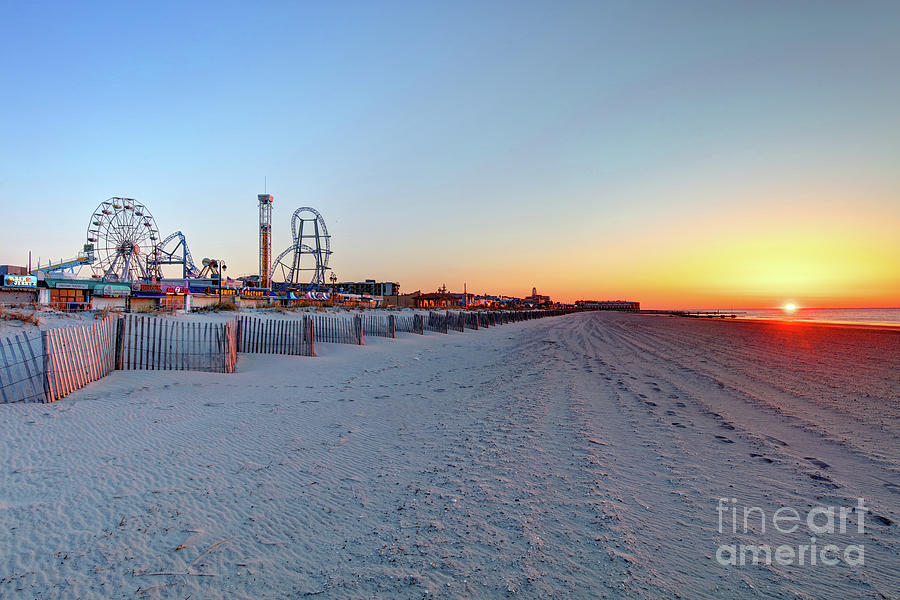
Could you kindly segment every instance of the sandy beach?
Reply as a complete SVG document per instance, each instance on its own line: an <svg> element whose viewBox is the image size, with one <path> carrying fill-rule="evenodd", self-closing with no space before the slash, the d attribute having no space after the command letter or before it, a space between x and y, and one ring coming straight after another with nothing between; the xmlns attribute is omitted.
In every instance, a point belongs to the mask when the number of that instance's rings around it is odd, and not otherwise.
<svg viewBox="0 0 900 600"><path fill-rule="evenodd" d="M23 404L0 406L0 596L7 598L506 598L900 598L900 418L900 331L795 324L715 321L617 313L583 313L447 335L401 336L396 340L367 339L365 347L320 344L317 358L241 354L237 374L118 371L52 405ZM809 544L808 528L784 535L752 518L749 531L720 530L722 497L771 513L780 508L850 507L865 498L865 532L856 529L820 535L818 544L865 545L864 565L721 565L716 556L720 544Z"/></svg>

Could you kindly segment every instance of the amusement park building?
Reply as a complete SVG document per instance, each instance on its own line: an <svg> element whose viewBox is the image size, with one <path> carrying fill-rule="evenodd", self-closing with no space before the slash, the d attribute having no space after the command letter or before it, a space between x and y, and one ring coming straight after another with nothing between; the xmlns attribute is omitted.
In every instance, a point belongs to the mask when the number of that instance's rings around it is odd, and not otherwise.
<svg viewBox="0 0 900 600"><path fill-rule="evenodd" d="M634 301L620 301L622 300L610 301L580 300L575 303L577 308L591 309L596 310L609 310L632 311L640 311L640 302Z"/></svg>
<svg viewBox="0 0 900 600"><path fill-rule="evenodd" d="M434 292L436 293L421 294L413 297L413 306L416 308L454 308L470 306L474 300L474 294L468 293Z"/></svg>
<svg viewBox="0 0 900 600"><path fill-rule="evenodd" d="M530 296L524 298L523 300L525 303L537 306L551 304L551 300L549 296L545 295L541 295L537 293L537 289L533 288Z"/></svg>
<svg viewBox="0 0 900 600"><path fill-rule="evenodd" d="M283 306L302 305L308 303L329 302L352 306L374 307L383 305L382 297L365 294L337 293L291 290L281 291L243 286L241 281L229 279L203 278L142 280L132 282L91 278L85 279L70 277L48 277L43 273L36 275L4 274L0 279L0 305L21 304L43 304L67 312L103 309L132 311L146 309L191 310L221 303L250 307L278 305Z"/></svg>
<svg viewBox="0 0 900 600"><path fill-rule="evenodd" d="M218 280L206 279L189 279L128 282L97 279L52 278L47 277L40 282L47 290L46 304L65 311L93 309L123 309L138 310L147 308L190 309L218 303L234 303L238 291L225 282L220 286Z"/></svg>
<svg viewBox="0 0 900 600"><path fill-rule="evenodd" d="M356 294L367 294L373 296L394 296L399 295L399 284L396 282L378 282L373 279L368 279L362 282L339 282L335 284L335 289L345 293Z"/></svg>
<svg viewBox="0 0 900 600"><path fill-rule="evenodd" d="M38 290L36 277L28 275L25 266L0 265L0 306L12 304L29 304L38 302Z"/></svg>

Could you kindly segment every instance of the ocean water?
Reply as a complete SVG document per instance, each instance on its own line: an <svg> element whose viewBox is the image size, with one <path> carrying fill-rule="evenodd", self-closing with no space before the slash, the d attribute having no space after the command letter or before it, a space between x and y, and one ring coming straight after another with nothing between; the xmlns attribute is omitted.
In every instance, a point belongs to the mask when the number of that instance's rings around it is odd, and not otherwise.
<svg viewBox="0 0 900 600"><path fill-rule="evenodd" d="M778 308L772 309L735 309L734 313L739 313L739 318L770 319L843 323L890 324L900 325L900 308L798 308L792 314Z"/></svg>

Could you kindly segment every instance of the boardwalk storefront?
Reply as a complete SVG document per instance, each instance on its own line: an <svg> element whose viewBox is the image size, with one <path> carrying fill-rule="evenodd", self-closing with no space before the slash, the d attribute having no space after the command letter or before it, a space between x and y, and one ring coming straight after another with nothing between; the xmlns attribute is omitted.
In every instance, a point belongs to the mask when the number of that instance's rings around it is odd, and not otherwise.
<svg viewBox="0 0 900 600"><path fill-rule="evenodd" d="M89 280L63 279L56 279L46 278L45 283L49 290L48 299L48 305L60 311L73 312L91 309L91 292L96 282Z"/></svg>
<svg viewBox="0 0 900 600"><path fill-rule="evenodd" d="M130 286L122 284L107 283L103 282L94 284L92 289L91 300L91 307L95 310L124 310L127 305L129 297L131 296L132 290Z"/></svg>
<svg viewBox="0 0 900 600"><path fill-rule="evenodd" d="M20 304L32 304L38 302L38 293L37 280L36 276L26 275L4 274L0 280L0 306Z"/></svg>
<svg viewBox="0 0 900 600"><path fill-rule="evenodd" d="M189 292L191 297L189 310L199 308L215 305L220 303L229 304L234 304L240 302L237 289L226 287L220 287L211 283L206 283L202 284L190 282Z"/></svg>
<svg viewBox="0 0 900 600"><path fill-rule="evenodd" d="M274 291L266 288L261 288L245 287L240 290L238 297L241 308L252 308L269 306L273 301L276 295Z"/></svg>

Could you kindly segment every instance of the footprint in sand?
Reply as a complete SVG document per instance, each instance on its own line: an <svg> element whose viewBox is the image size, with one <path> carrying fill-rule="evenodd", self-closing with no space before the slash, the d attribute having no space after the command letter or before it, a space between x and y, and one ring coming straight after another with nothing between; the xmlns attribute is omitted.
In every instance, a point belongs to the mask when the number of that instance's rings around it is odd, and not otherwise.
<svg viewBox="0 0 900 600"><path fill-rule="evenodd" d="M759 458L764 461L770 464L775 462L774 461L774 460L770 458L760 454L754 453L749 453L750 456L755 458Z"/></svg>
<svg viewBox="0 0 900 600"><path fill-rule="evenodd" d="M891 483L884 483L883 485L891 491L895 493L900 493L900 485L895 484Z"/></svg>
<svg viewBox="0 0 900 600"><path fill-rule="evenodd" d="M727 444L735 443L730 439L724 436L718 435L714 437L723 443L729 443Z"/></svg>
<svg viewBox="0 0 900 600"><path fill-rule="evenodd" d="M813 464L823 469L829 468L829 464L814 457L803 457L808 461Z"/></svg>

